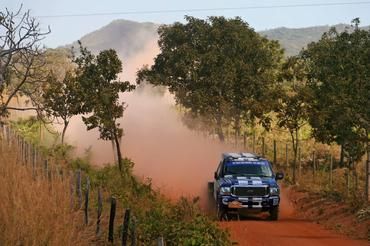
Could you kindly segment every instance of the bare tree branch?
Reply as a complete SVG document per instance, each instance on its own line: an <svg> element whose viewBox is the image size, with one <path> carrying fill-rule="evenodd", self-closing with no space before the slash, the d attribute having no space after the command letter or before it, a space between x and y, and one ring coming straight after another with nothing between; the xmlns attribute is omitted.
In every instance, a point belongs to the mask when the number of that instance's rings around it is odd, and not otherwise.
<svg viewBox="0 0 370 246"><path fill-rule="evenodd" d="M46 77L43 73L43 61L44 51L41 47L41 42L50 32L50 28L45 32L41 30L40 25L35 18L30 16L30 11L23 11L22 4L17 11L13 12L8 9L0 12L0 100L0 117L5 117L10 109L15 109L8 106L14 97L24 95L28 97L32 103L34 108L38 108L37 98L36 94L39 90L38 88L46 81Z"/></svg>

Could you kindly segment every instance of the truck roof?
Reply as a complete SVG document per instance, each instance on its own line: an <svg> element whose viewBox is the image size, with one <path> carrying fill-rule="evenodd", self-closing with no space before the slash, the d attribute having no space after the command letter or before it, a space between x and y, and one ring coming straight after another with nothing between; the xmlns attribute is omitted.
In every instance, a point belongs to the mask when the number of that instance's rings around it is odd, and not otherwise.
<svg viewBox="0 0 370 246"><path fill-rule="evenodd" d="M242 162L248 161L248 162L265 160L265 159L255 154L251 153L244 152L240 153L231 152L227 152L222 154L222 160L233 161L233 162L240 161L244 161Z"/></svg>

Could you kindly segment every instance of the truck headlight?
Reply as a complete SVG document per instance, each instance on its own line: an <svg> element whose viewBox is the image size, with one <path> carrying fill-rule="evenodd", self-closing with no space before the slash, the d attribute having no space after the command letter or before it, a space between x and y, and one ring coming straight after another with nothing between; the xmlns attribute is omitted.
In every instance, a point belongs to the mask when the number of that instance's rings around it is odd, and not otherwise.
<svg viewBox="0 0 370 246"><path fill-rule="evenodd" d="M230 195L231 193L231 187L221 187L220 190L220 195Z"/></svg>
<svg viewBox="0 0 370 246"><path fill-rule="evenodd" d="M277 187L270 187L270 195L279 195L280 191L279 193L279 188Z"/></svg>

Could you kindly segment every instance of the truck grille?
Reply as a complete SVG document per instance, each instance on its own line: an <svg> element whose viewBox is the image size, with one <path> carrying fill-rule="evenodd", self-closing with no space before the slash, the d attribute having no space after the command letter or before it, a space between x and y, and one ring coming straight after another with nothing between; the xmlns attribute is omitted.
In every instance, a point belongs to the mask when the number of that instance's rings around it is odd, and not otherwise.
<svg viewBox="0 0 370 246"><path fill-rule="evenodd" d="M266 196L268 193L268 187L250 187L234 186L232 190L232 194L236 196L248 197L249 196Z"/></svg>

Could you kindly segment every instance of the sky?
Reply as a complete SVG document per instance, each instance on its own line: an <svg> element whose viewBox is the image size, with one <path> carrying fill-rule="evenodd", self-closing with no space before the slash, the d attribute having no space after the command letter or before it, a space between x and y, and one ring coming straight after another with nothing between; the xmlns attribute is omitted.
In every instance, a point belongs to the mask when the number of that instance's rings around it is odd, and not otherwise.
<svg viewBox="0 0 370 246"><path fill-rule="evenodd" d="M350 23L353 18L360 17L361 25L370 25L370 1L352 0L238 0L187 0L183 1L165 0L136 0L132 1L116 0L27 0L20 1L16 0L0 0L0 12L5 9L16 10L23 4L23 10L31 10L31 15L37 18L45 31L50 25L51 33L43 42L47 47L52 48L71 43L86 34L102 27L117 19L123 19L141 22L152 22L160 24L170 24L176 21L184 22L184 15L189 15L204 19L208 16L222 15L230 18L239 16L246 21L257 31L280 27L298 28L319 25L332 25L340 23ZM343 5L316 6L322 4L335 4L337 3L347 3ZM314 6L296 6L305 4Z"/></svg>

